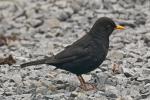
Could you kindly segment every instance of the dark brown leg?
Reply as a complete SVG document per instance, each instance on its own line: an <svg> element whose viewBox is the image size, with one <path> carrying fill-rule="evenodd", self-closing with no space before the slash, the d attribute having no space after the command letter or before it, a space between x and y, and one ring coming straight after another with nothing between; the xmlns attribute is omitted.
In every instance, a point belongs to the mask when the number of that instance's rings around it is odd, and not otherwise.
<svg viewBox="0 0 150 100"><path fill-rule="evenodd" d="M96 86L92 84L88 83L87 84L81 75L79 75L77 76L79 80L81 85L80 86L82 89L87 91L90 90L95 90L96 88Z"/></svg>

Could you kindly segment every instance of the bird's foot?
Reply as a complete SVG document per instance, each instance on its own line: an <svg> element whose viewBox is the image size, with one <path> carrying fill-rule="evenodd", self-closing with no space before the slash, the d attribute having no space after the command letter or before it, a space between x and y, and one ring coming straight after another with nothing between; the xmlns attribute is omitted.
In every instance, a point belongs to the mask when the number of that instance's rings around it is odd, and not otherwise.
<svg viewBox="0 0 150 100"><path fill-rule="evenodd" d="M97 89L96 85L88 83L84 83L86 84L80 85L80 88L86 91L95 90Z"/></svg>

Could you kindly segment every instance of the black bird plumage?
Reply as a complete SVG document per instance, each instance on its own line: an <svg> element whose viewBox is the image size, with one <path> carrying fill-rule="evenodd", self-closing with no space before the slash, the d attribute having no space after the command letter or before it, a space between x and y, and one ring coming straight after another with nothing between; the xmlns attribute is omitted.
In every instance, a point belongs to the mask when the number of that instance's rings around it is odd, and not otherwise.
<svg viewBox="0 0 150 100"><path fill-rule="evenodd" d="M81 76L81 75L89 72L97 68L105 59L108 51L109 45L109 37L113 31L117 26L114 22L114 21L109 18L105 17L102 17L97 20L89 32L84 36L80 39L75 42L71 45L66 47L63 51L54 56L46 58L40 60L32 61L27 63L21 64L22 69L23 68L27 66L42 64L46 64L56 66L56 68L63 69L75 74L78 76L82 86L83 85L86 84ZM83 86L83 88L88 88L85 86Z"/></svg>

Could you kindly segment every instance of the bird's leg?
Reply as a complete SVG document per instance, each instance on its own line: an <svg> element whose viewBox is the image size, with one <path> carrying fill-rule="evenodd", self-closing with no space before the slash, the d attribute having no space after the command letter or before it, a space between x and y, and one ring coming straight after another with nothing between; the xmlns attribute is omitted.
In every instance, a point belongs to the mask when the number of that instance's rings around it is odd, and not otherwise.
<svg viewBox="0 0 150 100"><path fill-rule="evenodd" d="M85 88L85 82L82 76L80 75L78 76L77 76L80 82L81 86L84 86Z"/></svg>
<svg viewBox="0 0 150 100"><path fill-rule="evenodd" d="M81 85L80 84L80 88L82 88L84 90L89 91L87 90L92 90L96 89L96 86L92 84L88 83L87 84L81 75L79 75L77 76L79 80Z"/></svg>

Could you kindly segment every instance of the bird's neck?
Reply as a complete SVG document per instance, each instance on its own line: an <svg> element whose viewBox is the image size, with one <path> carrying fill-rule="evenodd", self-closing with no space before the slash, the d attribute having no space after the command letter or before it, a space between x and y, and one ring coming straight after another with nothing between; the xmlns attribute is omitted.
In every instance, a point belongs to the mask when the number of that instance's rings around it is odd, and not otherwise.
<svg viewBox="0 0 150 100"><path fill-rule="evenodd" d="M95 35L91 34L93 35L90 34L93 39L93 40L97 45L97 46L101 45L99 46L103 45L107 48L109 48L109 37L103 36L99 36L98 34L98 36L94 34Z"/></svg>
<svg viewBox="0 0 150 100"><path fill-rule="evenodd" d="M109 36L105 36L107 35L100 33L102 34L96 33L89 33L89 35L92 35L90 36L97 40L103 40L109 42Z"/></svg>

